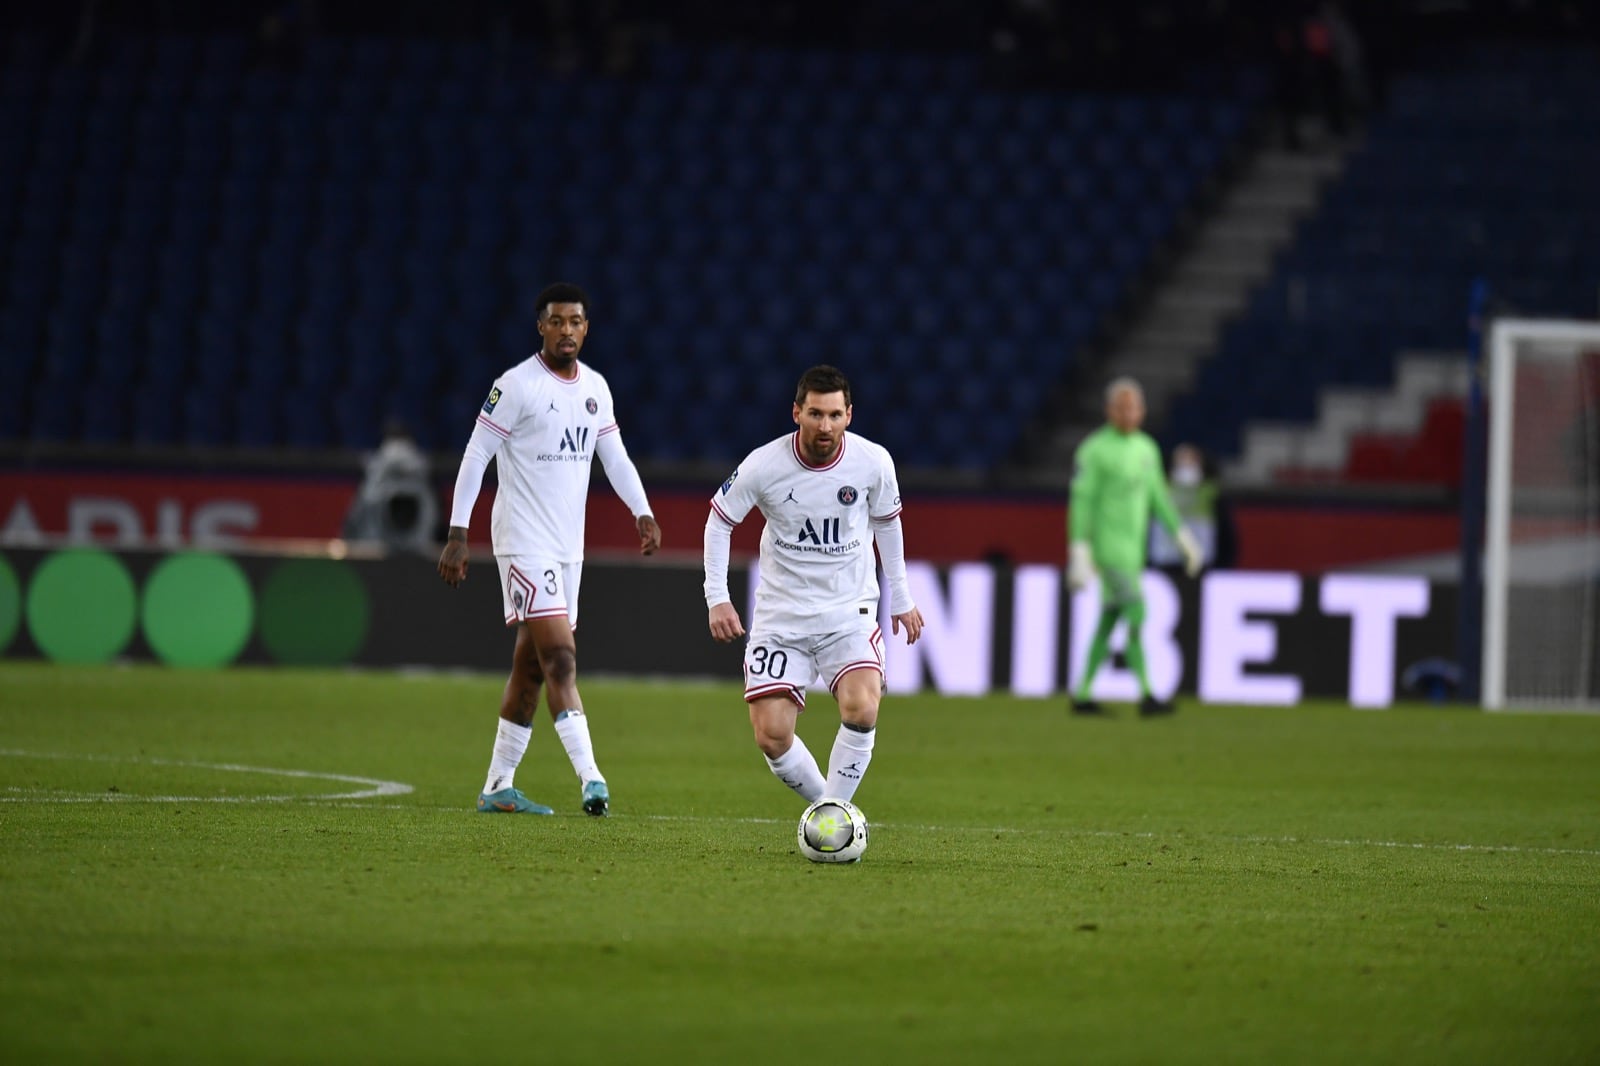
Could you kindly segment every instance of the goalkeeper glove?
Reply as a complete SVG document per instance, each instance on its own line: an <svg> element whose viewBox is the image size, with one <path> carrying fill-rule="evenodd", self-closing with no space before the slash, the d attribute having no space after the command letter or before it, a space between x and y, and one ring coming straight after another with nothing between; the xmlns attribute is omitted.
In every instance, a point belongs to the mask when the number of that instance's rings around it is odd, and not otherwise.
<svg viewBox="0 0 1600 1066"><path fill-rule="evenodd" d="M1177 533L1176 540L1184 561L1184 567L1187 576L1192 578L1198 575L1203 565L1203 552L1199 543L1189 529L1185 527L1180 527Z"/></svg>
<svg viewBox="0 0 1600 1066"><path fill-rule="evenodd" d="M1097 576L1090 548L1087 542L1078 541L1070 544L1069 563L1067 571L1067 585L1073 592L1081 589Z"/></svg>

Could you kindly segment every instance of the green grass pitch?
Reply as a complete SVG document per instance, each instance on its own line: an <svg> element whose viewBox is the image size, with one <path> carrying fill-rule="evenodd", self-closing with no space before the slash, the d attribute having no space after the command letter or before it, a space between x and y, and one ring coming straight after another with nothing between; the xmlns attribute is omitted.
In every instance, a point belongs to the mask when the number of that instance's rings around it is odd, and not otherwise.
<svg viewBox="0 0 1600 1066"><path fill-rule="evenodd" d="M800 802L772 778L754 747L735 686L588 680L582 685L615 816L592 820L544 713L517 784L559 810L555 818L480 816L472 809L487 763L502 679L333 672L183 672L144 667L84 669L0 663L0 1062L1088 1062L1600 1062L1600 718L1409 707L1374 714L1326 704L1270 709L1184 705L1172 720L1073 719L1059 702L890 696L883 709L877 755L857 800L873 822L872 844L859 866L813 866L794 847ZM838 723L832 701L818 694L800 730L823 761Z"/></svg>

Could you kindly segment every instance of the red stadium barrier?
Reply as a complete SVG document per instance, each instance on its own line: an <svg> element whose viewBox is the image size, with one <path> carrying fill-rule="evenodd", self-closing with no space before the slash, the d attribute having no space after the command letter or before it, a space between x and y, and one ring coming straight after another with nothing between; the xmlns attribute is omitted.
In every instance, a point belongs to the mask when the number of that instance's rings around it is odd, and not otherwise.
<svg viewBox="0 0 1600 1066"><path fill-rule="evenodd" d="M337 539L357 483L353 476L232 475L48 471L0 472L0 544L65 538L118 546L165 545L237 546L260 541ZM1457 551L1460 518L1446 506L1362 506L1251 502L1234 505L1241 568L1317 573L1341 567L1369 565ZM1042 495L1011 497L909 494L904 498L907 547L913 557L940 564L974 560L1059 564L1065 556L1065 502ZM654 489L650 497L664 532L664 551L697 557L713 484L703 489ZM588 545L592 554L634 553L638 543L631 519L599 477L589 502ZM475 541L487 542L493 488L486 485L470 523ZM735 531L735 552L754 553L761 523L753 518ZM447 513L449 486L441 486L441 513Z"/></svg>

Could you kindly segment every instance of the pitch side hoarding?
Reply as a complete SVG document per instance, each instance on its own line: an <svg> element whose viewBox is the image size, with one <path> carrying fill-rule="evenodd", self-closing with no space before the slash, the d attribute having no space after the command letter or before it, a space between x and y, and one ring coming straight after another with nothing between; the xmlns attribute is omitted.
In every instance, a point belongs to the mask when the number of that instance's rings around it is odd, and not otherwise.
<svg viewBox="0 0 1600 1066"><path fill-rule="evenodd" d="M347 559L240 553L206 556L205 568L173 564L196 554L132 551L11 549L0 552L0 655L78 661L108 659L178 661L177 648L220 648L200 665L264 664L505 671L513 639L504 626L497 571L487 553L478 555L462 588L442 584L429 556ZM1329 697L1376 709L1404 696L1398 680L1408 664L1454 654L1455 588L1410 576L1336 572L1316 576L1260 571L1211 572L1196 580L1152 570L1145 575L1147 664L1157 694L1186 693L1214 703L1292 705L1304 697ZM1059 566L971 562L945 566L915 560L908 566L913 594L928 623L917 646L888 635L886 672L890 691L974 695L997 691L1048 699L1062 696L1073 664L1081 663L1098 611L1095 591L1066 592ZM698 565L600 554L584 566L578 635L581 668L588 674L739 679L742 649L709 639ZM1115 656L1098 678L1096 695L1111 701L1136 698L1134 681ZM93 611L98 630L111 623L111 642L75 654L82 611ZM730 589L748 617L753 566L735 565ZM236 644L218 646L214 635L229 628L239 634ZM186 568L205 579L199 583L176 580Z"/></svg>

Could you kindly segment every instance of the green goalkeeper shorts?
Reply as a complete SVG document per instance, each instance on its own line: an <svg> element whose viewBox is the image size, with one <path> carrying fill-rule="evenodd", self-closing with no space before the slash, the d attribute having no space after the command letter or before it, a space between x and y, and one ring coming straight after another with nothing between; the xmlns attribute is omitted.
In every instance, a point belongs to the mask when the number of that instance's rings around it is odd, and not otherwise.
<svg viewBox="0 0 1600 1066"><path fill-rule="evenodd" d="M1102 568L1100 572L1102 609L1114 608L1124 611L1143 604L1143 597L1140 572L1134 571L1127 571L1111 568Z"/></svg>

